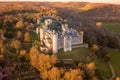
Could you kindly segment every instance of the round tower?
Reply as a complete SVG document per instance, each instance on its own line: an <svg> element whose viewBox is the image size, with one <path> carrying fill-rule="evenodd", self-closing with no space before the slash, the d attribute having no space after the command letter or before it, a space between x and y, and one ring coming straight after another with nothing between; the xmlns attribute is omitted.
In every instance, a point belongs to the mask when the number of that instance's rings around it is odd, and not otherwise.
<svg viewBox="0 0 120 80"><path fill-rule="evenodd" d="M80 31L80 43L83 44L83 40L84 32L82 31Z"/></svg>
<svg viewBox="0 0 120 80"><path fill-rule="evenodd" d="M52 19L46 19L45 22L46 27L47 26L51 24L52 23Z"/></svg>
<svg viewBox="0 0 120 80"><path fill-rule="evenodd" d="M36 33L39 34L40 33L39 28L38 26L36 29Z"/></svg>
<svg viewBox="0 0 120 80"><path fill-rule="evenodd" d="M53 41L53 54L56 54L58 51L58 34L53 34L52 43Z"/></svg>
<svg viewBox="0 0 120 80"><path fill-rule="evenodd" d="M42 41L44 37L44 29L40 28L40 41Z"/></svg>
<svg viewBox="0 0 120 80"><path fill-rule="evenodd" d="M41 21L40 23L40 19L37 19L37 25L40 25Z"/></svg>
<svg viewBox="0 0 120 80"><path fill-rule="evenodd" d="M69 51L73 50L72 49L72 38L69 36L65 36L64 39L64 52Z"/></svg>

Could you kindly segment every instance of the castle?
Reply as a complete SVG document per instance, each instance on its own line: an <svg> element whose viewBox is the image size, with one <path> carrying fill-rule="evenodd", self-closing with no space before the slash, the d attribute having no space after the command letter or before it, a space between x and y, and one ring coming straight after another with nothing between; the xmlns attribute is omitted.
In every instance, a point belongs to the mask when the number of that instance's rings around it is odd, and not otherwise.
<svg viewBox="0 0 120 80"><path fill-rule="evenodd" d="M36 32L39 36L40 34L40 40L42 45L43 45L45 46L41 46L40 49L40 50L44 52L44 51L48 50L47 51L51 50L52 53L55 54L62 48L63 48L64 52L69 51L71 51L73 47L72 46L74 45L83 44L83 31L78 32L75 30L71 28L68 28L68 24L61 24L61 27L60 25L53 27L52 26L54 25L55 21L52 20L54 19L46 18L43 23L42 23L38 21L38 24L42 25L41 26L36 28Z"/></svg>

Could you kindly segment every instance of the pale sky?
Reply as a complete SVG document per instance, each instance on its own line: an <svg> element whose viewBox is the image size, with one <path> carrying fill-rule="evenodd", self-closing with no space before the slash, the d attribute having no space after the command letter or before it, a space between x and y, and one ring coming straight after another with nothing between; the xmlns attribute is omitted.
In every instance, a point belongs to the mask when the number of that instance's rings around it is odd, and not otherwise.
<svg viewBox="0 0 120 80"><path fill-rule="evenodd" d="M43 1L42 2L46 1L51 2L64 2L75 1L79 1L82 2L80 1L86 2L99 3L113 3L120 4L120 0L0 0L1 1L41 1L39 2Z"/></svg>

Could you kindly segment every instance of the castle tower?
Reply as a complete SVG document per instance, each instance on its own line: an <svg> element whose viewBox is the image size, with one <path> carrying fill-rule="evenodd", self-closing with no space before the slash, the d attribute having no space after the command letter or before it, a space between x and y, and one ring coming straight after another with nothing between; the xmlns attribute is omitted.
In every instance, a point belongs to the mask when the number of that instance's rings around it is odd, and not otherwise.
<svg viewBox="0 0 120 80"><path fill-rule="evenodd" d="M83 40L84 32L82 31L80 31L80 43L83 44Z"/></svg>
<svg viewBox="0 0 120 80"><path fill-rule="evenodd" d="M65 26L66 25L62 24L62 34L66 33L65 32Z"/></svg>
<svg viewBox="0 0 120 80"><path fill-rule="evenodd" d="M52 42L53 44L53 54L56 54L58 51L58 34L53 34Z"/></svg>
<svg viewBox="0 0 120 80"><path fill-rule="evenodd" d="M64 24L66 28L68 28L68 24Z"/></svg>
<svg viewBox="0 0 120 80"><path fill-rule="evenodd" d="M38 26L36 29L36 33L39 34L40 32L40 28Z"/></svg>
<svg viewBox="0 0 120 80"><path fill-rule="evenodd" d="M51 24L52 23L52 19L46 19L45 22L46 27L47 26Z"/></svg>
<svg viewBox="0 0 120 80"><path fill-rule="evenodd" d="M40 23L40 19L37 19L37 25L40 25L41 21Z"/></svg>
<svg viewBox="0 0 120 80"><path fill-rule="evenodd" d="M72 38L69 36L65 36L64 39L64 52L69 51L73 50L72 49Z"/></svg>
<svg viewBox="0 0 120 80"><path fill-rule="evenodd" d="M42 41L44 37L44 29L40 28L40 41Z"/></svg>

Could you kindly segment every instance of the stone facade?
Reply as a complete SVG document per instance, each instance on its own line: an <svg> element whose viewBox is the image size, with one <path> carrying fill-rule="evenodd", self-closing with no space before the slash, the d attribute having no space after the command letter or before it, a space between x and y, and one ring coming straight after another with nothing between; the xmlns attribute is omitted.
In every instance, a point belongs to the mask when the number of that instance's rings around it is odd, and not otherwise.
<svg viewBox="0 0 120 80"><path fill-rule="evenodd" d="M59 51L57 50L61 50L59 49L63 48L64 52L69 51L73 50L72 49L72 45L83 44L83 33L84 35L83 31L77 32L76 30L68 28L68 24L62 24L61 28L62 30L62 32L57 32L54 30L49 29L48 25L49 26L52 22L52 19L45 19L44 23L45 24L40 27L36 28L36 32L39 36L40 34L40 39L41 43L45 46L46 50L47 48L49 52L50 49L54 55L55 54Z"/></svg>
<svg viewBox="0 0 120 80"><path fill-rule="evenodd" d="M73 50L72 49L72 37L70 36L65 36L64 39L64 52L69 51Z"/></svg>

